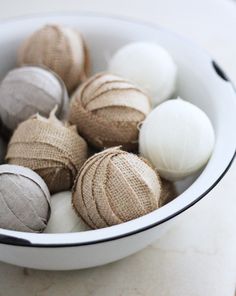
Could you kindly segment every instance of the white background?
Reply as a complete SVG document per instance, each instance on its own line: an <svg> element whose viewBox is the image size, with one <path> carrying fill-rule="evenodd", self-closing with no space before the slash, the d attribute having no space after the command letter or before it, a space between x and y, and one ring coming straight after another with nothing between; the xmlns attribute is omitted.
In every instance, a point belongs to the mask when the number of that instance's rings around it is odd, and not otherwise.
<svg viewBox="0 0 236 296"><path fill-rule="evenodd" d="M228 174L209 196L183 215L181 219L169 233L160 240L141 252L126 259L101 267L82 271L60 272L50 272L29 270L0 263L0 296L16 295L20 296L35 295L40 296L45 295L70 296L74 295L83 296L91 295L106 296L152 295L165 296L233 296L236 284L236 164L234 164ZM91 11L129 16L155 23L169 28L189 37L208 50L225 70L232 80L236 83L236 4L231 0L107 0L5 0L0 1L0 18L7 18L12 16L51 11ZM233 132L236 127L231 127Z"/></svg>

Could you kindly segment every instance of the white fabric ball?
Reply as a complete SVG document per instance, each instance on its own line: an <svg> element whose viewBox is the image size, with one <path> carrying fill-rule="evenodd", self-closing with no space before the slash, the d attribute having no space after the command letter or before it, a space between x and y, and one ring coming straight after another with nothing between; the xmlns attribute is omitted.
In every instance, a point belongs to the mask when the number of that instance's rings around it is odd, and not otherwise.
<svg viewBox="0 0 236 296"><path fill-rule="evenodd" d="M184 178L196 172L206 164L213 150L215 139L213 127L209 119L205 113L194 105L179 98L162 103L152 111L144 121L140 131L139 145L140 153L152 162L162 177L169 180L174 181Z"/></svg>
<svg viewBox="0 0 236 296"><path fill-rule="evenodd" d="M46 228L44 232L49 233L59 233L78 232L85 231L90 229L76 213L72 206L72 194L70 191L66 191L55 194L51 197L51 215Z"/></svg>
<svg viewBox="0 0 236 296"><path fill-rule="evenodd" d="M126 45L117 51L110 60L108 68L110 72L119 75L136 83L141 88L147 92L152 98L154 107L170 97L174 93L175 89L177 72L177 68L170 54L162 47L154 43L142 42L135 42Z"/></svg>

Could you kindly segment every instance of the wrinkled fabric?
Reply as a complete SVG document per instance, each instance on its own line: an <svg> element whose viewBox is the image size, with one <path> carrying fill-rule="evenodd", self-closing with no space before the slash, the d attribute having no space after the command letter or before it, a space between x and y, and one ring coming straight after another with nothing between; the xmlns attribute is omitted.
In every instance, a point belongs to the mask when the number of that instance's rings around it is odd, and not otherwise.
<svg viewBox="0 0 236 296"><path fill-rule="evenodd" d="M46 183L51 193L54 193L70 189L79 170L87 158L87 144L76 132L75 127L71 126L66 127L52 115L47 119L37 116L33 117L19 125L12 137L9 144L6 159L8 163L29 167L40 175Z"/></svg>
<svg viewBox="0 0 236 296"><path fill-rule="evenodd" d="M46 227L50 214L50 194L46 185L42 178L30 169L13 165L2 165L0 168L0 227L6 229L28 232L42 232Z"/></svg>
<svg viewBox="0 0 236 296"><path fill-rule="evenodd" d="M84 221L92 228L101 228L117 224L137 218L157 209L161 192L161 185L157 173L148 165L136 155L121 150L117 148L110 148L100 153L96 154L87 160L83 166L78 176L73 189L73 204L75 208Z"/></svg>

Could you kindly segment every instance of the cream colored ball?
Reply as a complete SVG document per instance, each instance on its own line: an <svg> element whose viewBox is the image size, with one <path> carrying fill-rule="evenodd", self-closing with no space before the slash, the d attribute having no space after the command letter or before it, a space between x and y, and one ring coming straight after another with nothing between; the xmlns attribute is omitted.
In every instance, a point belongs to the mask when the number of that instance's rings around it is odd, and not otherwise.
<svg viewBox="0 0 236 296"><path fill-rule="evenodd" d="M51 215L46 228L44 232L49 233L61 233L78 232L85 231L90 229L88 225L86 225L83 221L78 215L73 208L72 203L72 195L70 191L66 191L60 193L54 194L51 198Z"/></svg>
<svg viewBox="0 0 236 296"><path fill-rule="evenodd" d="M148 116L141 127L139 141L139 149L141 154L152 162L162 177L168 180L174 181L182 179L190 175L195 173L199 170L206 164L210 157L214 148L215 137L213 127L211 122L207 115L198 107L188 102L178 98L163 103L154 109Z"/></svg>
<svg viewBox="0 0 236 296"><path fill-rule="evenodd" d="M171 97L175 90L177 75L177 67L171 55L166 49L155 43L145 42L134 42L126 45L119 49L112 57L109 63L108 70L113 73L119 75L136 83L139 87L143 89L151 96L153 105L157 105Z"/></svg>

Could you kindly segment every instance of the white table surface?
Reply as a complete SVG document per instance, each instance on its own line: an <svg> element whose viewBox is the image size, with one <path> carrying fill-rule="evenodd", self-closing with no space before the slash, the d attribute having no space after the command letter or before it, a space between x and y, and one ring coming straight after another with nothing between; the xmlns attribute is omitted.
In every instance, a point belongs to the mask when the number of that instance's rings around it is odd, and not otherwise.
<svg viewBox="0 0 236 296"><path fill-rule="evenodd" d="M236 275L236 162L220 184L203 200L190 210L182 215L180 220L171 231L158 241L139 253L115 263L101 267L80 271L58 272L52 272L29 270L0 263L0 295L37 296L49 295L62 296L66 295L71 296L75 295L82 296L92 295L105 296L133 296L137 295L180 296L235 296ZM97 1L92 0L0 0L0 18L39 12L56 11L92 11L130 16L160 24L189 37L208 50L212 55L223 67L234 82L236 82L236 3L231 0L104 0Z"/></svg>

